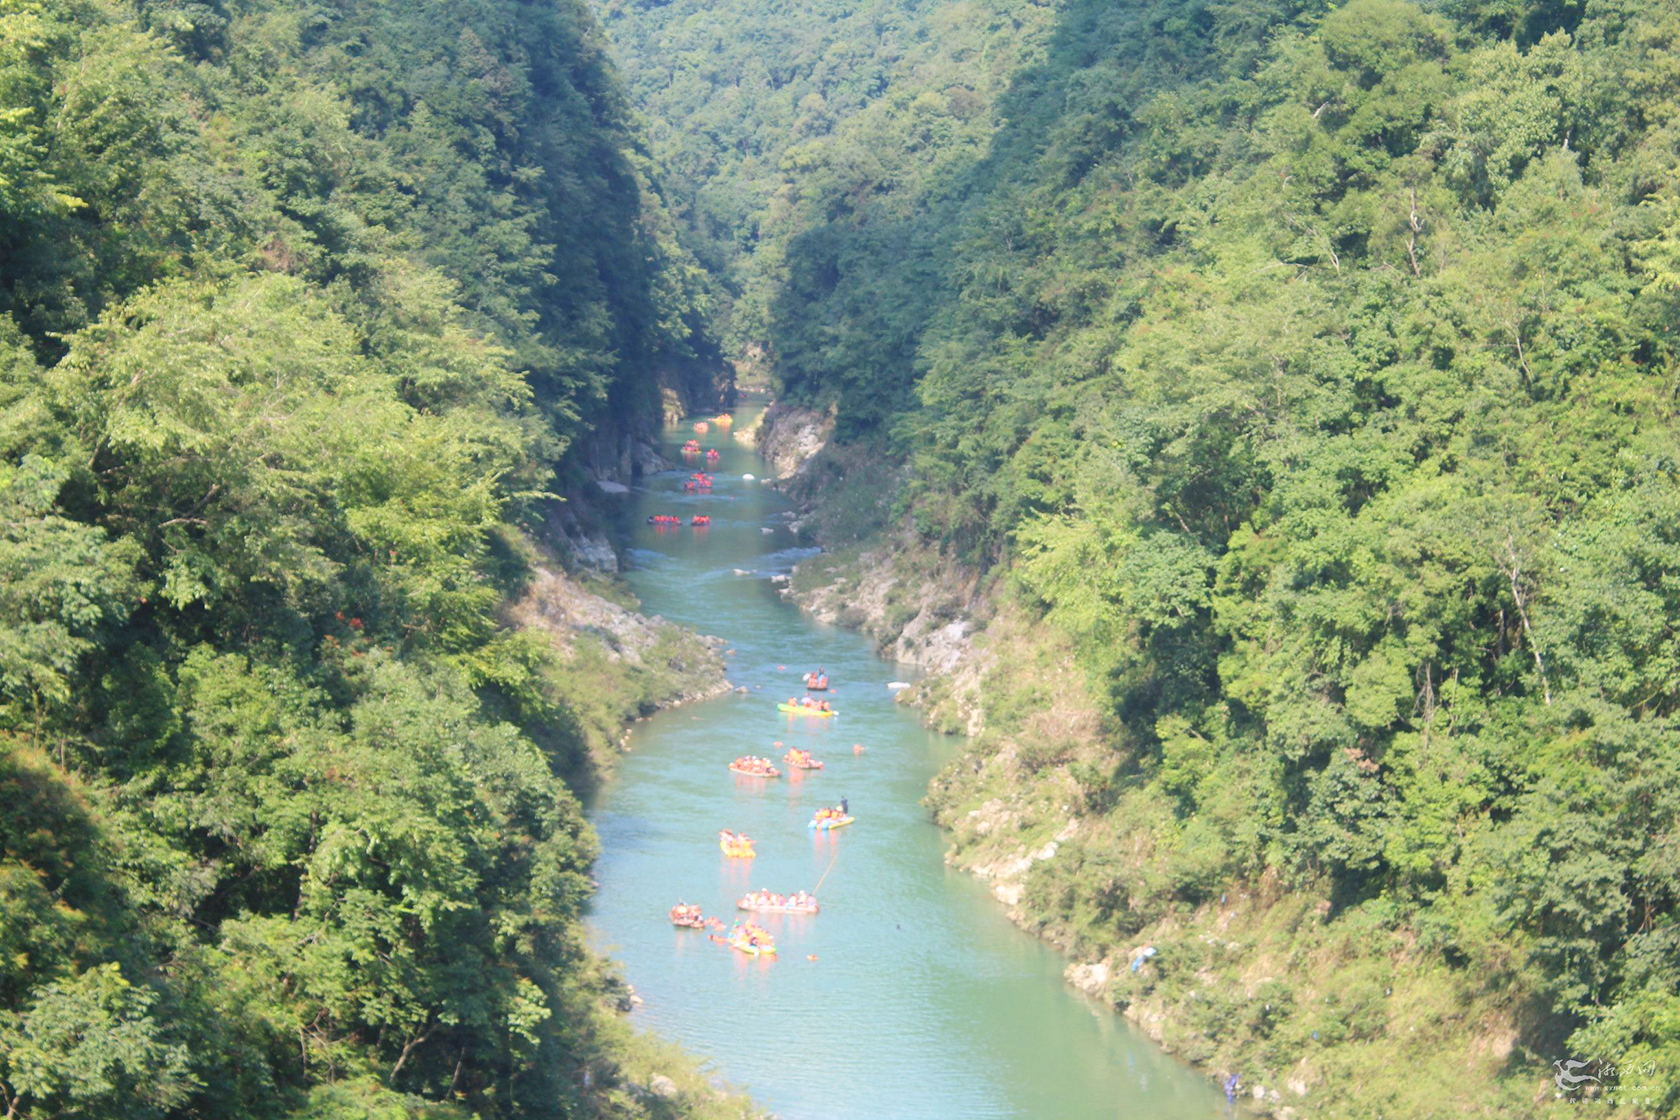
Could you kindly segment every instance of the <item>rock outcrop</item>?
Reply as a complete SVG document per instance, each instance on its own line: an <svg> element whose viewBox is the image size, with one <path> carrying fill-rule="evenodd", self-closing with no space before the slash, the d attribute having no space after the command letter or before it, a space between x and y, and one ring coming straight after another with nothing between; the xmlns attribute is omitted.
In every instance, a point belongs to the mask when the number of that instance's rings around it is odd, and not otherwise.
<svg viewBox="0 0 1680 1120"><path fill-rule="evenodd" d="M834 429L835 413L833 409L819 410L776 402L767 409L758 428L757 439L758 450L771 465L776 479L787 480L794 476L827 445Z"/></svg>

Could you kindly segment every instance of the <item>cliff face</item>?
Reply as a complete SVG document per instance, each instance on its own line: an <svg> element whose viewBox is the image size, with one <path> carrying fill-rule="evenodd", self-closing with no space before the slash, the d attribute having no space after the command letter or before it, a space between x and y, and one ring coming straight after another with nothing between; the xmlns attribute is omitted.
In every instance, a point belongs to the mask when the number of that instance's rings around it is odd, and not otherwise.
<svg viewBox="0 0 1680 1120"><path fill-rule="evenodd" d="M808 466L828 444L834 430L835 413L832 408L822 410L776 402L767 409L757 431L757 448L770 464L777 479L790 481Z"/></svg>
<svg viewBox="0 0 1680 1120"><path fill-rule="evenodd" d="M735 398L735 388L724 365L694 361L664 374L656 399L649 397L643 405L609 413L569 448L561 469L563 501L549 510L545 538L574 566L601 572L619 572L621 565L610 527L613 506L643 477L679 466L662 453L659 438L661 428L679 423L687 417L728 406Z"/></svg>
<svg viewBox="0 0 1680 1120"><path fill-rule="evenodd" d="M873 531L890 513L888 502L898 483L899 470L865 449L831 443L835 412L777 403L765 412L756 433L757 447L777 471L777 484L800 504L789 526L804 539L820 543L826 551L796 566L780 592L822 622L847 626L875 638L883 656L916 666L947 680L969 679L990 658L977 652L974 639L992 613L991 597L977 575L928 548L907 523L885 532Z"/></svg>
<svg viewBox="0 0 1680 1120"><path fill-rule="evenodd" d="M544 538L574 568L609 573L621 571L621 561L613 537L613 510L640 478L677 466L661 453L658 435L662 425L679 421L692 407L676 389L663 388L656 403L650 400L645 408L612 414L572 445L562 466L561 501L548 507Z"/></svg>
<svg viewBox="0 0 1680 1120"><path fill-rule="evenodd" d="M644 475L672 468L673 464L660 453L657 435L657 417L631 417L616 419L599 427L577 445L574 452L582 473L600 489L609 492L620 492Z"/></svg>

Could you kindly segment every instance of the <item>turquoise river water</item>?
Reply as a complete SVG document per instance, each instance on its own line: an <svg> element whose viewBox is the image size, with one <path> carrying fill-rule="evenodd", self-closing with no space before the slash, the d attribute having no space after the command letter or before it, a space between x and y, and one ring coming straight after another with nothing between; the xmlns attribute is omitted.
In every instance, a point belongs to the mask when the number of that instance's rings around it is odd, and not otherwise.
<svg viewBox="0 0 1680 1120"><path fill-rule="evenodd" d="M917 714L894 703L888 685L912 670L878 658L866 637L815 623L778 597L769 579L806 556L785 525L786 498L743 475L767 472L757 453L714 429L699 440L721 451L710 495L682 493L687 470L647 478L625 503L632 548L629 578L646 611L729 641L729 679L749 691L660 713L634 729L618 773L596 796L590 814L604 842L590 924L600 948L616 958L644 1001L632 1022L681 1043L785 1120L987 1120L993 1118L1188 1120L1230 1115L1223 1095L1208 1080L1167 1058L1121 1018L1063 983L1064 959L1011 924L980 883L943 865L943 836L920 803L930 778L958 745L921 727ZM778 940L778 959L750 959L666 919L671 905L686 900L731 923L738 896L758 886L787 894L819 883L820 914L761 918ZM776 702L801 694L800 673L825 667L839 717L824 721L779 713ZM806 828L814 809L846 797L857 823L830 835ZM778 780L737 777L726 765L744 753L771 756L784 773ZM756 860L729 861L718 848L718 829L743 830L757 841ZM827 768L803 773L780 762L784 749L808 746ZM685 525L667 530L644 522L653 513L681 514ZM666 432L670 458L692 432L687 425ZM697 511L712 515L708 528L686 524Z"/></svg>

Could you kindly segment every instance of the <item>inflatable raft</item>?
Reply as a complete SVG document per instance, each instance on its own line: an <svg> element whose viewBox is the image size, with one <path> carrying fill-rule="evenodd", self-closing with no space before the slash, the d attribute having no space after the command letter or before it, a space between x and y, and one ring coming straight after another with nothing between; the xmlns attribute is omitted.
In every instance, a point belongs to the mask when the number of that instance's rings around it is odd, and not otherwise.
<svg viewBox="0 0 1680 1120"><path fill-rule="evenodd" d="M832 710L824 710L798 705L792 705L785 703L780 703L777 708L784 712L824 718L829 718L839 714Z"/></svg>
<svg viewBox="0 0 1680 1120"><path fill-rule="evenodd" d="M782 760L794 768L804 770L819 770L824 768L824 763L809 757L808 753L789 751Z"/></svg>
<svg viewBox="0 0 1680 1120"><path fill-rule="evenodd" d="M744 898L738 901L737 908L741 910L768 913L815 914L819 912L819 905L814 902L804 905L761 905L754 902L749 898Z"/></svg>
<svg viewBox="0 0 1680 1120"><path fill-rule="evenodd" d="M752 840L744 835L736 834L724 830L720 832L720 849L727 857L749 859L755 857L755 852Z"/></svg>
<svg viewBox="0 0 1680 1120"><path fill-rule="evenodd" d="M829 830L847 826L854 822L854 817L848 815L840 818L828 818L820 821L814 820L808 823L808 828L822 830Z"/></svg>
<svg viewBox="0 0 1680 1120"><path fill-rule="evenodd" d="M767 778L776 778L780 776L780 771L773 767L763 771L741 768L732 763L728 766L731 772L745 776Z"/></svg>
<svg viewBox="0 0 1680 1120"><path fill-rule="evenodd" d="M705 921L699 906L678 904L670 910L670 920L673 925L682 928L705 929Z"/></svg>
<svg viewBox="0 0 1680 1120"><path fill-rule="evenodd" d="M777 952L773 937L764 929L754 923L748 922L723 943L750 956L775 956Z"/></svg>

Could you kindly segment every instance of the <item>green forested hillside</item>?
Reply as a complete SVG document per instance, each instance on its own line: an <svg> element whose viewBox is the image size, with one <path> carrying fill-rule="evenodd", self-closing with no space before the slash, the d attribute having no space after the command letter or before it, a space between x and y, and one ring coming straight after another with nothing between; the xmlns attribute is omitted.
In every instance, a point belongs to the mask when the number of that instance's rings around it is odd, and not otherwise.
<svg viewBox="0 0 1680 1120"><path fill-rule="evenodd" d="M606 0L598 6L636 107L645 114L651 144L667 174L687 242L720 283L713 314L714 332L746 372L761 368L773 303L780 297L790 210L806 177L837 151L850 120L877 102L912 97L929 62L976 54L970 47L1018 38L1021 20L1043 26L1051 11L982 12L969 6L916 4L912 0L822 1L796 5L760 0L713 4L697 0ZM986 91L1010 72L1011 56L1001 55L970 72L967 79ZM959 112L979 111L983 96L973 94ZM1000 26L969 26L975 13ZM863 157L894 159L891 152Z"/></svg>
<svg viewBox="0 0 1680 1120"><path fill-rule="evenodd" d="M583 737L553 645L506 626L500 613L533 557L518 528L535 515L569 443L602 422L658 411L659 377L712 360L694 332L709 299L700 271L677 247L592 17L579 3L160 3L0 0L0 840L0 1102L8 1117L627 1116L682 1114L681 1100L638 1101L618 1074L631 1052L601 1005L609 980L582 945L579 921L595 841L565 780L583 767Z"/></svg>
<svg viewBox="0 0 1680 1120"><path fill-rule="evenodd" d="M1273 1086L1298 1078L1306 1107L1337 1115L1513 1114L1550 1097L1549 1065L1572 1054L1654 1071L1651 1115L1680 1109L1676 719L1680 698L1677 376L1680 369L1680 7L1674 3L1355 0L1346 4L972 0L903 7L928 42L858 112L782 157L780 179L732 212L775 215L752 230L768 293L760 337L786 400L838 407L839 436L906 463L897 509L944 562L990 573L995 598L1026 612L984 690L989 731L936 786L933 801L965 860L1070 833L1028 876L1023 911L1082 956L1118 958L1111 998L1165 1010L1181 1051ZM741 113L741 133L789 114L777 83L804 48L769 42L739 82L665 95L694 122ZM962 823L997 798L1022 814L1006 845ZM762 4L720 6L733 40L758 43ZM1074 652L1082 684L1044 668L1045 633ZM1097 723L1037 717L1069 696L1087 697ZM690 171L720 191L760 182L728 166ZM871 34L840 23L829 54L849 58ZM624 14L668 35L678 4ZM1133 973L1127 954L1147 941L1161 954ZM1213 922L1228 898L1241 898L1236 928Z"/></svg>
<svg viewBox="0 0 1680 1120"><path fill-rule="evenodd" d="M577 932L593 841L564 779L583 765L586 715L551 647L506 622L533 557L522 535L590 432L657 409L661 383L710 381L718 351L771 372L785 400L837 409L836 488L855 448L900 466L893 526L921 546L897 554L984 577L992 668L975 690L988 727L930 798L969 865L1038 850L1018 901L1023 917L1087 960L1114 964L1102 993L1144 1015L1178 1051L1321 1116L1519 1115L1548 1108L1553 1060L1592 1057L1639 1074L1650 1116L1680 1111L1680 747L1680 479L1680 5L1673 0L1358 0L1335 6L1252 0L876 0L870 4L613 0L601 9L628 83L583 4L0 0L0 1094L8 1116L663 1115L687 1105L628 1093L619 1028L598 1011L607 982Z"/></svg>

